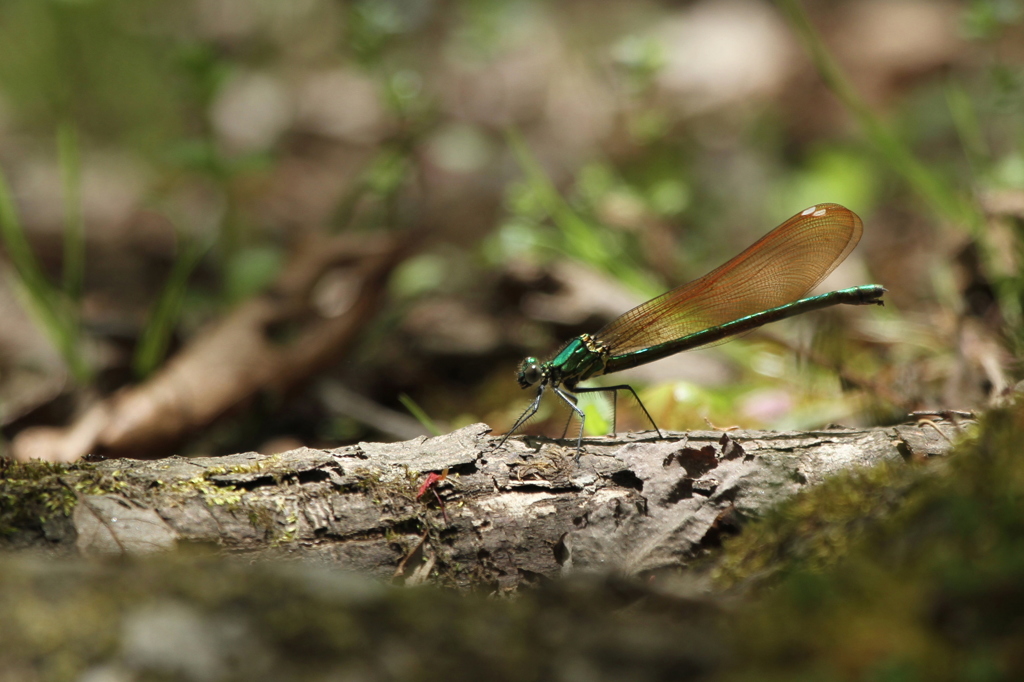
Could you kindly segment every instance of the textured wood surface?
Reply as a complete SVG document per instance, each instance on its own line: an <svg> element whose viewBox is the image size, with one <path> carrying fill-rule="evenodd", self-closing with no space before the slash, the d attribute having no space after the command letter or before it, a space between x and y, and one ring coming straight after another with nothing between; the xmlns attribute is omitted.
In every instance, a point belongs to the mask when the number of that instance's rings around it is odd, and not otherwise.
<svg viewBox="0 0 1024 682"><path fill-rule="evenodd" d="M477 584L509 589L538 578L594 571L633 575L686 565L703 547L716 545L721 531L730 529L799 491L847 468L939 455L949 449L959 427L941 422L893 427L792 432L741 431L672 433L663 441L642 433L587 439L579 463L564 443L542 439L512 439L499 451L485 424L475 424L443 436L395 443L366 443L330 450L300 449L272 456L247 453L217 458L168 458L154 461L110 460L60 475L60 484L71 489L85 475L105 482L98 494L79 493L72 514L50 518L27 545L44 546L56 554L145 553L187 543L214 544L233 553L300 559L381 577L467 586ZM417 494L429 471L449 475L418 499Z"/></svg>

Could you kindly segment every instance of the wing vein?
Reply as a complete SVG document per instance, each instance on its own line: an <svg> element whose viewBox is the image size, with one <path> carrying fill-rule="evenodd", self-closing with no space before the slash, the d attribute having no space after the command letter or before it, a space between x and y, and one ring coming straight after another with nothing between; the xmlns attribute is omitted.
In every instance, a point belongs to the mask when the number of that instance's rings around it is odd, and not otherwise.
<svg viewBox="0 0 1024 682"><path fill-rule="evenodd" d="M820 204L790 218L735 257L706 275L669 291L628 311L597 332L596 338L610 349L613 355L625 354L670 341L799 299L807 294L842 262L859 241L863 228L859 216L837 204Z"/></svg>

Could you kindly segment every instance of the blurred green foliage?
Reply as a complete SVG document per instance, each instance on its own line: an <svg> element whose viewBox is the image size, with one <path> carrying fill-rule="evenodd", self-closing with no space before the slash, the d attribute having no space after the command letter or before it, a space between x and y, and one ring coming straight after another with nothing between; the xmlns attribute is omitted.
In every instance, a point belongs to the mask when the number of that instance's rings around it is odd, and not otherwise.
<svg viewBox="0 0 1024 682"><path fill-rule="evenodd" d="M289 247L291 206L343 186L323 214L332 231L417 228L426 245L399 268L390 283L394 304L366 334L367 350L344 368L393 408L409 410L425 427L487 419L499 430L520 412L511 355L547 352L578 329L539 322L498 293L515 264L576 260L642 300L710 270L795 211L824 200L848 204L868 223L862 262L894 276L917 267L926 273L920 293L894 289L886 307L849 322L822 315L715 349L729 373L719 386L666 377L639 393L659 426L675 429L734 424L805 429L833 421L887 421L904 416L880 391L967 400L950 377L973 372L962 330L980 319L995 340L1012 386L1024 341L1024 248L1020 213L992 208L992 194L1024 192L1024 63L1006 45L1024 30L1024 10L1019 0L969 0L957 5L965 56L868 96L822 32L838 3L777 2L818 72L773 98L686 117L657 89L672 56L661 21L702 3L650 3L629 14L619 6L503 0L251 3L233 25L230 5L144 0L3 0L0 9L0 236L20 293L81 387L96 381L84 302L97 271L83 209L88 159L111 151L141 160L149 176L139 208L175 226L169 261L156 270L130 361L136 378L151 376L164 362L175 338L264 289L280 271ZM938 467L857 471L783 507L732 544L723 573L734 581L770 574L762 609L749 619L748 679L998 680L1019 672L1022 503L1019 410L993 414L980 438ZM251 72L270 73L290 89L315 68L366 79L379 98L387 132L367 139L288 127L250 147L232 147L216 129L213 111L228 88ZM431 353L408 341L402 318L419 302L442 297L484 305L499 339L487 355ZM53 157L60 176L60 256L46 258L7 183L13 169ZM588 125L589 101L570 109L561 100L587 100L588 89L572 90L581 73L607 89L616 104L606 132L581 150L562 139ZM504 101L500 88L474 99L476 87L536 78L536 102ZM588 433L604 433L614 419L607 400L586 397ZM350 418L334 415L316 430L336 440L367 437ZM566 418L550 400L536 417L555 436ZM486 209L445 183L469 176ZM635 412L620 403L619 428L646 428ZM191 191L212 207L196 217L181 196ZM994 310L973 311L969 293L994 297ZM200 13L219 11L223 26L201 28ZM580 117L553 128L551 110ZM40 515L68 502L39 499ZM275 213L264 201L284 184ZM129 280L108 288L136 289L148 283ZM530 58L555 54L532 71ZM879 238L883 230L901 232L898 241ZM959 262L976 251L976 268ZM892 253L871 253L873 240Z"/></svg>
<svg viewBox="0 0 1024 682"><path fill-rule="evenodd" d="M442 5L401 0L234 5L212 1L184 5L163 0L8 0L0 5L0 124L8 135L0 159L8 173L56 150L64 206L59 276L52 258L35 255L9 192L1 197L5 248L40 320L81 384L94 376L82 296L97 278L82 204L90 158L114 152L140 161L147 176L140 207L174 225L176 245L151 284L131 361L137 377L149 376L163 363L173 339L262 290L278 275L295 231L321 228L285 207L343 188L316 217L334 231L419 229L424 251L398 270L390 286L396 303L366 338L394 339L405 314L432 296L462 297L493 308L516 305L494 293L500 274L523 262L544 266L568 258L612 279L639 301L710 270L791 214L820 201L837 201L860 213L871 230L907 229L906 241L874 239L899 254L868 253L861 263L885 273L886 261L923 253L929 281L912 295L896 290L886 309L848 321L782 325L781 344L755 336L714 352L730 366L729 380L713 387L671 378L641 393L660 425L702 426L702 414L717 423L801 427L836 419L891 419L903 405L879 407L870 390L843 393L851 378L836 376L844 366L889 383L896 363L921 363L917 378L938 385L956 363L958 340L935 320L970 314L953 249L976 249L978 287L993 290L997 336L1012 354L1024 344L1024 250L1016 224L994 231L985 198L994 191L1024 191L1024 67L1000 43L1022 29L1021 3L1010 0L971 0L957 4L960 35L985 59L957 61L893 86L883 97L862 91L861 81L832 51L828 5L785 0L774 6L853 126L841 121L808 78L769 97L691 115L664 90L678 48L662 29L703 4L588 8L518 0L468 0ZM451 400L440 400L430 387L400 386L430 414L445 422L468 416L507 423L519 397L504 355L543 354L576 329L556 324L538 333L523 314L491 309L502 339L490 358L493 374L475 366L478 387L453 386ZM312 71L365 80L376 99L381 130L369 135L324 133L298 100ZM255 74L269 78L286 101L283 126L248 146L227 140L217 113L226 94ZM790 409L742 416L738 405L769 405L775 388ZM606 126L582 148L573 147L573 131ZM606 409L593 407L595 429L611 421ZM927 227L917 233L902 225L909 216ZM237 118L270 106L258 99ZM454 177L478 194L457 194ZM795 357L793 347L809 349L812 361ZM822 354L831 337L849 341ZM386 401L399 410L398 389Z"/></svg>
<svg viewBox="0 0 1024 682"><path fill-rule="evenodd" d="M171 33L176 23L173 5L152 0L33 1L13 0L0 5L0 80L3 84L6 104L12 108L20 124L40 135L51 134L63 121L72 120L91 137L155 154L186 132L188 124L183 113L187 87L183 71L173 67L178 46Z"/></svg>
<svg viewBox="0 0 1024 682"><path fill-rule="evenodd" d="M522 185L513 185L510 206L516 217L535 226L549 218L555 226L555 231L541 231L554 239L545 245L553 256L567 255L609 273L629 287L646 295L653 295L660 287L652 282L647 274L626 253L623 236L602 226L590 216L584 216L563 198L528 150L519 136L510 133L509 143L526 177Z"/></svg>

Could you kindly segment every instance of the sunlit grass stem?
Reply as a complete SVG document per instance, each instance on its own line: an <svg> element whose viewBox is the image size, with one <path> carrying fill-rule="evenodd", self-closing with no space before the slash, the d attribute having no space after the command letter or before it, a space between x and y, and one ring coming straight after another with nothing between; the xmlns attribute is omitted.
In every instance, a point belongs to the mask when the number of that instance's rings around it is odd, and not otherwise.
<svg viewBox="0 0 1024 682"><path fill-rule="evenodd" d="M16 275L19 288L42 327L64 360L76 381L81 384L88 384L91 380L93 372L82 351L75 308L62 291L52 284L44 273L31 249L4 174L0 171L0 236Z"/></svg>
<svg viewBox="0 0 1024 682"><path fill-rule="evenodd" d="M77 302L81 297L83 287L85 267L85 244L81 184L81 164L77 132L75 127L68 122L59 126L57 135L58 149L58 160L61 174L64 210L63 255L63 289L69 300Z"/></svg>
<svg viewBox="0 0 1024 682"><path fill-rule="evenodd" d="M133 369L137 378L144 379L154 372L164 360L175 328L181 316L190 277L212 245L203 245L193 239L187 239L179 232L178 236L180 248L165 286L143 329L133 359Z"/></svg>
<svg viewBox="0 0 1024 682"><path fill-rule="evenodd" d="M619 248L609 248L606 236L608 232L591 223L572 208L553 184L518 132L511 129L506 132L507 141L525 177L527 184L540 201L556 227L561 231L568 251L578 258L612 275L618 280L643 296L651 296L661 288L639 269L629 264Z"/></svg>
<svg viewBox="0 0 1024 682"><path fill-rule="evenodd" d="M1010 329L1018 328L1024 316L1021 309L1019 276L1001 274L995 264L997 255L985 229L985 217L969 194L958 190L916 156L910 148L867 104L853 86L829 51L798 0L780 0L780 6L807 49L818 72L827 86L855 118L869 140L889 164L932 209L936 213L948 222L965 227L977 245L982 256L983 268L995 287L1001 310ZM973 134L966 142L972 152L977 149ZM952 114L955 120L964 112L953 110ZM964 124L962 115L957 123Z"/></svg>
<svg viewBox="0 0 1024 682"><path fill-rule="evenodd" d="M398 396L399 400L406 408L413 417L433 436L440 436L442 431L435 422L411 397L403 393Z"/></svg>

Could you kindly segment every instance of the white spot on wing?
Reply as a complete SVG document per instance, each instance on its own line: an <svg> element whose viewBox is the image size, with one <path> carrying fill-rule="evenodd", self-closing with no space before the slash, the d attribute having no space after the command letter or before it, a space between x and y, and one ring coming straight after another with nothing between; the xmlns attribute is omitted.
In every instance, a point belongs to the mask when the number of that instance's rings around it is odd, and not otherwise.
<svg viewBox="0 0 1024 682"><path fill-rule="evenodd" d="M817 206L812 206L802 211L800 215L806 216L811 214L815 212L817 210Z"/></svg>
<svg viewBox="0 0 1024 682"><path fill-rule="evenodd" d="M815 217L819 217L825 215L827 211L825 208L823 208L816 211L811 214Z"/></svg>

